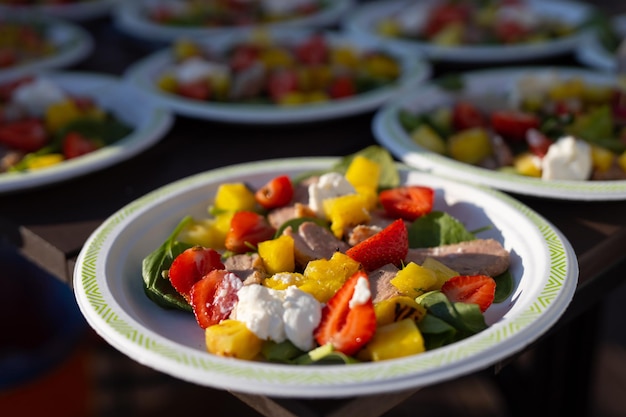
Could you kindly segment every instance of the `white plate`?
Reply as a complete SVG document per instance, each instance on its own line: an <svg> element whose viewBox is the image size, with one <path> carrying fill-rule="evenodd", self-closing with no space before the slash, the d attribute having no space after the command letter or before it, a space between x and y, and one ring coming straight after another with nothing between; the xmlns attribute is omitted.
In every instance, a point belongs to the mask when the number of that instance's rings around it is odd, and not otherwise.
<svg viewBox="0 0 626 417"><path fill-rule="evenodd" d="M5 193L39 187L66 180L102 169L130 158L156 143L169 131L174 119L170 111L157 105L142 95L133 91L131 86L126 85L116 77L92 73L70 72L41 72L33 74L45 76L65 90L77 94L81 94L95 99L97 104L134 129L131 133L114 144L107 146L83 156L64 161L48 168L24 172L0 173L0 193Z"/></svg>
<svg viewBox="0 0 626 417"><path fill-rule="evenodd" d="M51 16L74 21L84 21L104 16L108 14L116 3L122 2L122 0L93 0L84 2L74 2L66 4L50 5L22 5L18 6L6 5L0 5L0 14L13 11L22 11L28 13L35 13L46 16Z"/></svg>
<svg viewBox="0 0 626 417"><path fill-rule="evenodd" d="M385 44L378 41L359 38L353 35L325 32L327 39L334 44L350 44L359 49L386 51L394 55L401 65L401 76L395 83L348 98L307 105L291 106L280 106L268 104L221 103L189 99L164 91L157 87L157 79L174 65L172 52L170 48L157 52L130 66L123 76L131 83L177 113L187 116L224 122L259 124L287 124L335 119L374 110L403 90L412 88L430 77L431 68L428 63L404 48ZM305 30L298 30L282 28L269 31L277 42L284 40L293 41L298 38L303 39L312 32ZM212 37L211 43L216 51L223 50L241 39L246 38L247 34L240 33L235 35L223 35Z"/></svg>
<svg viewBox="0 0 626 417"><path fill-rule="evenodd" d="M523 195L529 195L554 199L599 201L606 200L626 200L626 180L602 181L582 181L546 180L487 169L457 161L451 158L428 151L415 143L399 122L398 117L400 109L408 109L416 113L434 108L438 105L451 102L454 96L438 87L435 83L429 83L421 86L382 108L375 115L372 126L376 140L396 157L409 165L414 167L471 182L490 186L498 189ZM485 98L485 94L490 92L492 99L505 98L519 78L530 74L548 71L554 71L564 77L579 76L592 83L615 84L616 80L612 75L583 69L565 68L549 68L529 67L527 68L516 68L474 71L463 75L465 95Z"/></svg>
<svg viewBox="0 0 626 417"><path fill-rule="evenodd" d="M600 41L596 32L588 32L585 36L576 51L577 59L583 64L595 69L612 72L617 71L617 65L614 52L607 50L605 46ZM626 39L626 15L619 15L611 19L610 22L616 34L623 39Z"/></svg>
<svg viewBox="0 0 626 417"><path fill-rule="evenodd" d="M90 236L78 257L73 282L79 308L95 331L118 350L142 364L189 382L221 389L280 397L319 398L375 394L431 385L483 369L520 351L548 330L560 317L571 300L577 285L578 267L572 247L562 234L538 214L518 201L498 191L472 186L404 168L400 171L403 183L426 184L436 189L435 209L445 211L458 218L471 230L493 225L482 237L498 239L511 254L512 261L510 270L514 278L514 292L502 303L493 305L486 311L486 319L490 327L482 332L457 343L406 358L349 365L300 366L247 361L216 356L206 351L203 331L190 313L161 309L144 294L141 272L142 260L165 240L184 215L203 216L220 183L241 181L257 187L279 174L291 175L330 167L337 158L296 158L263 161L226 167L188 177L158 189L132 202L111 216Z"/></svg>
<svg viewBox="0 0 626 417"><path fill-rule="evenodd" d="M384 38L389 41L406 45L423 52L430 59L440 61L475 63L509 63L549 57L574 51L586 31L579 31L569 36L536 44L512 45L440 46L427 42L388 38ZM360 7L350 14L344 25L346 30L370 37L381 38L375 31L376 23L382 19L401 12L415 2L415 0L379 0ZM591 6L577 2L565 0L526 0L533 10L542 15L558 18L570 24L575 25L585 22L593 10Z"/></svg>
<svg viewBox="0 0 626 417"><path fill-rule="evenodd" d="M115 24L122 30L138 38L153 42L172 42L180 38L202 38L222 33L232 34L250 30L253 27L258 27L262 26L267 28L290 27L308 27L319 28L328 27L338 23L353 6L355 0L336 0L328 1L326 8L315 14L308 16L270 24L250 26L230 27L216 27L212 28L192 26L186 27L178 27L159 24L152 21L146 16L146 8L150 0L136 0L134 1L121 1L113 12Z"/></svg>
<svg viewBox="0 0 626 417"><path fill-rule="evenodd" d="M1 16L0 21L15 23L23 22L25 24L40 23L46 26L46 39L55 46L57 50L55 54L30 61L2 69L0 69L0 80L15 76L26 71L45 69L58 69L70 66L79 62L92 52L94 43L90 34L81 27L76 24L53 18L42 16L34 16L30 14L22 13L10 13L4 14L0 11Z"/></svg>

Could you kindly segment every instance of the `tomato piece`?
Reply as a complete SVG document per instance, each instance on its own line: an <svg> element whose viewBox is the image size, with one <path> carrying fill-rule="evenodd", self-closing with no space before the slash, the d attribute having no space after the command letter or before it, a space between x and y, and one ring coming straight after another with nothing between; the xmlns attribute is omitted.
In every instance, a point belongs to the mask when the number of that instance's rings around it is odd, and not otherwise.
<svg viewBox="0 0 626 417"><path fill-rule="evenodd" d="M254 45L244 44L236 46L231 55L229 60L229 64L231 69L236 72L241 71L251 66L259 60L260 52L258 47Z"/></svg>
<svg viewBox="0 0 626 417"><path fill-rule="evenodd" d="M318 65L326 62L328 58L329 48L326 39L320 34L315 34L295 47L295 53L299 61L306 65Z"/></svg>
<svg viewBox="0 0 626 417"><path fill-rule="evenodd" d="M62 146L64 157L67 159L71 159L94 151L100 148L100 145L95 141L84 136L77 132L69 132L63 140Z"/></svg>
<svg viewBox="0 0 626 417"><path fill-rule="evenodd" d="M486 311L488 307L492 304L495 297L496 282L493 278L485 275L473 275L471 276L456 276L449 279L442 285L441 290L448 298L452 302L459 302L477 304L482 312Z"/></svg>
<svg viewBox="0 0 626 417"><path fill-rule="evenodd" d="M204 248L199 246L195 246L185 250L174 259L169 270L169 279L173 287L189 302L190 300L190 291L193 285L214 269L223 269L225 268L222 262L220 253L210 248Z"/></svg>
<svg viewBox="0 0 626 417"><path fill-rule="evenodd" d="M447 26L454 23L463 23L468 21L469 17L469 9L462 4L456 4L448 3L433 7L427 19L425 30L425 35L430 38L435 35Z"/></svg>
<svg viewBox="0 0 626 417"><path fill-rule="evenodd" d="M242 281L235 274L223 269L214 269L203 277L192 286L189 293L190 301L194 315L200 327L204 329L221 321L228 318L236 303L238 301L237 292L243 285Z"/></svg>
<svg viewBox="0 0 626 417"><path fill-rule="evenodd" d="M276 102L280 101L280 99L289 93L297 91L298 87L298 78L296 72L290 69L281 69L272 72L269 76L267 87L268 89L268 93L272 99Z"/></svg>
<svg viewBox="0 0 626 417"><path fill-rule="evenodd" d="M495 35L498 40L503 43L508 44L513 44L522 42L529 34L529 28L517 21L509 19L503 20L496 21L494 29Z"/></svg>
<svg viewBox="0 0 626 417"><path fill-rule="evenodd" d="M495 132L502 136L506 140L517 142L524 141L526 137L526 132L530 129L537 129L540 124L539 118L533 114L515 110L501 110L491 113L491 125Z"/></svg>
<svg viewBox="0 0 626 417"><path fill-rule="evenodd" d="M470 103L465 101L459 101L454 104L452 112L452 121L454 129L458 131L476 127L481 127L485 125L485 119L483 115L477 107Z"/></svg>
<svg viewBox="0 0 626 417"><path fill-rule="evenodd" d="M526 141L530 151L537 156L541 158L545 156L549 148L554 142L537 129L529 129L526 134Z"/></svg>
<svg viewBox="0 0 626 417"><path fill-rule="evenodd" d="M356 87L355 82L353 78L349 76L339 76L333 80L329 88L329 96L334 99L338 99L352 96L356 94Z"/></svg>
<svg viewBox="0 0 626 417"><path fill-rule="evenodd" d="M7 68L16 64L18 59L17 53L14 49L6 48L2 48L0 51L0 68Z"/></svg>
<svg viewBox="0 0 626 417"><path fill-rule="evenodd" d="M199 100L209 100L211 93L211 88L208 80L202 79L191 82L181 83L177 85L176 89L176 93L181 96L192 99Z"/></svg>
<svg viewBox="0 0 626 417"><path fill-rule="evenodd" d="M282 175L271 180L261 188L255 192L255 200L264 208L269 210L270 209L284 206L291 202L294 194L294 188L291 180L287 175Z"/></svg>
<svg viewBox="0 0 626 417"><path fill-rule="evenodd" d="M244 253L253 250L260 242L271 239L275 233L275 229L270 225L265 217L257 213L250 211L237 211L234 215L231 221L229 230L226 235L225 242L226 249L235 253Z"/></svg>
<svg viewBox="0 0 626 417"><path fill-rule="evenodd" d="M11 81L0 84L0 102L7 102L10 100L13 93L17 88L23 85L31 82L35 78L32 76L25 76L23 77L17 78Z"/></svg>
<svg viewBox="0 0 626 417"><path fill-rule="evenodd" d="M381 191L379 194L379 200L388 215L395 218L401 218L405 220L412 221L419 217L431 212L434 204L434 190L430 187L411 185L409 186L403 186Z"/></svg>
<svg viewBox="0 0 626 417"><path fill-rule="evenodd" d="M343 285L329 300L322 309L322 317L320 323L313 333L318 344L322 345L331 344L334 349L347 355L353 355L367 343L374 335L376 328L376 316L371 296L363 303L350 303L358 285L365 284L369 290L369 282L367 274L362 271L358 271L349 278Z"/></svg>
<svg viewBox="0 0 626 417"><path fill-rule="evenodd" d="M402 219L398 219L382 230L347 250L346 255L360 263L366 271L372 271L385 265L389 264L400 265L406 257L408 252L408 232L405 224Z"/></svg>
<svg viewBox="0 0 626 417"><path fill-rule="evenodd" d="M0 142L10 148L26 152L33 152L38 150L48 143L50 138L46 131L43 121L36 119L23 119L15 121L8 122L0 126Z"/></svg>

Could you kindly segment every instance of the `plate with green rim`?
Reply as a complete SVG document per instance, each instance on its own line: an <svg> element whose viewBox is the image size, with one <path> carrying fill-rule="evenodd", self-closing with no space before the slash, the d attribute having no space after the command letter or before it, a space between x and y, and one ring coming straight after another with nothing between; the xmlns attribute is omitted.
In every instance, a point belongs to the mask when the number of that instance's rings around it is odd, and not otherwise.
<svg viewBox="0 0 626 417"><path fill-rule="evenodd" d="M539 214L513 198L496 190L475 186L411 169L404 165L398 165L402 184L427 184L435 189L435 210L445 211L464 222L468 229L477 230L490 225L481 237L497 239L511 254L511 272L514 284L510 296L502 302L491 306L484 315L489 328L464 340L419 354L398 359L346 365L309 365L303 366L249 361L212 355L206 351L203 331L190 313L163 309L150 300L143 291L142 260L166 239L184 216L203 216L220 183L242 181L256 188L280 174L293 175L329 168L337 162L337 158L316 157L267 160L229 166L193 175L161 187L126 205L103 222L88 239L78 257L73 279L75 295L80 309L90 326L105 340L122 353L142 364L185 381L220 389L277 397L326 398L366 395L421 387L442 382L484 369L520 351L549 330L565 311L577 287L578 267L573 249L563 234Z"/></svg>
<svg viewBox="0 0 626 417"><path fill-rule="evenodd" d="M449 176L461 180L490 186L503 191L544 198L564 200L593 201L622 200L626 199L626 180L589 180L585 181L565 180L545 180L537 177L525 176L503 170L493 170L455 160L447 156L433 152L415 143L399 121L399 113L403 110L409 110L415 114L426 113L439 104L452 103L459 93L466 98L478 100L482 98L484 104L491 100L495 103L500 102L504 107L511 96L511 92L516 82L524 76L556 75L564 80L577 77L591 83L607 86L616 85L615 75L582 68L550 67L509 67L511 68L478 70L461 74L462 91L450 91L440 85L439 80L432 80L419 86L415 90L406 92L399 98L378 110L372 121L372 130L377 141L403 162L418 169ZM489 107L497 108L496 104L490 103Z"/></svg>

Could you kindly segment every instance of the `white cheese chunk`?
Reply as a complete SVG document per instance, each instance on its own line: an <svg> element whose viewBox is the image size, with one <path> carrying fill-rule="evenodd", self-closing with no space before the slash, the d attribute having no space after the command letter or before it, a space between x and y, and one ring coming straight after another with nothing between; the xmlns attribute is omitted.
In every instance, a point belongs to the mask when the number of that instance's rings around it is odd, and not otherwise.
<svg viewBox="0 0 626 417"><path fill-rule="evenodd" d="M185 60L174 69L174 78L181 83L189 83L215 76L216 77L224 78L228 77L229 71L225 65L214 62L208 61L200 57L192 57Z"/></svg>
<svg viewBox="0 0 626 417"><path fill-rule="evenodd" d="M316 212L317 215L321 217L325 217L323 205L324 200L339 197L344 195L355 194L356 190L344 176L338 173L328 173L321 176L316 183L311 184L308 188L309 198L309 207Z"/></svg>
<svg viewBox="0 0 626 417"><path fill-rule="evenodd" d="M349 302L349 307L352 308L356 306L366 304L371 297L371 293L368 280L364 277L360 277L357 281L354 292Z"/></svg>
<svg viewBox="0 0 626 417"><path fill-rule="evenodd" d="M560 139L550 146L542 161L542 179L553 180L587 180L591 174L592 168L591 148L589 144L571 136L567 136Z"/></svg>
<svg viewBox="0 0 626 417"><path fill-rule="evenodd" d="M28 114L41 117L45 114L46 110L50 105L63 100L67 97L66 93L56 84L50 80L40 77L35 79L31 82L17 87L12 96L12 102L16 105L25 110Z"/></svg>

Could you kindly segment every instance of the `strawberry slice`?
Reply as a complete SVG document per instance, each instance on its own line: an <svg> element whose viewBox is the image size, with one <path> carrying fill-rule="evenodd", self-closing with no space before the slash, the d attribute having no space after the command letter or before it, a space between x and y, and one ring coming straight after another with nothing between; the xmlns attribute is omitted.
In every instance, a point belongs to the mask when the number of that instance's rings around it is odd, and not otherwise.
<svg viewBox="0 0 626 417"><path fill-rule="evenodd" d="M214 269L193 285L190 290L190 301L196 320L201 328L205 329L210 326L216 324L225 319L228 318L238 299L237 292L242 286L242 282L235 274L223 269Z"/></svg>
<svg viewBox="0 0 626 417"><path fill-rule="evenodd" d="M466 275L453 277L446 281L440 289L448 298L452 302L460 302L477 304L482 312L486 311L488 307L492 304L495 296L496 282L492 277L484 275L475 275L467 276Z"/></svg>
<svg viewBox="0 0 626 417"><path fill-rule="evenodd" d="M250 211L240 211L235 213L231 221L229 230L226 235L225 242L225 248L235 253L243 253L254 250L260 242L271 239L275 233L275 229L270 225L265 217L257 213Z"/></svg>
<svg viewBox="0 0 626 417"><path fill-rule="evenodd" d="M321 345L331 344L335 350L348 355L353 355L367 343L374 335L376 328L376 316L371 296L360 302L352 302L358 286L366 285L369 290L369 282L367 274L362 271L356 271L328 301L322 310L322 317L320 323L314 332L315 340Z"/></svg>
<svg viewBox="0 0 626 417"><path fill-rule="evenodd" d="M199 246L195 246L187 249L175 258L169 270L169 278L172 285L189 303L190 299L190 291L193 285L214 269L223 269L225 268L222 262L220 253L212 249Z"/></svg>
<svg viewBox="0 0 626 417"><path fill-rule="evenodd" d="M429 187L413 185L415 186L403 186L385 190L379 193L379 200L388 215L395 218L401 218L405 220L412 221L419 217L431 212L434 204L434 190Z"/></svg>
<svg viewBox="0 0 626 417"><path fill-rule="evenodd" d="M371 271L388 264L392 264L399 265L404 259L408 252L408 232L405 224L402 219L397 219L381 231L345 251L347 255L361 264L366 271Z"/></svg>

